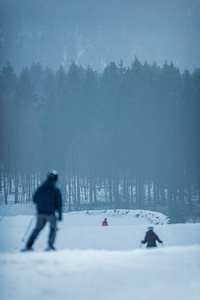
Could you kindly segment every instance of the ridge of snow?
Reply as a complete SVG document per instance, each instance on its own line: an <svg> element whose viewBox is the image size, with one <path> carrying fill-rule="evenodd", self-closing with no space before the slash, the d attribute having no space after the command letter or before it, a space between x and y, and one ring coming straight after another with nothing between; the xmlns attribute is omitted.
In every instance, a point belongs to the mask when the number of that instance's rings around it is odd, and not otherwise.
<svg viewBox="0 0 200 300"><path fill-rule="evenodd" d="M170 220L169 219L168 217L161 213L147 210L130 210L120 209L117 209L113 210L94 210L83 212L86 213L88 215L103 215L103 217L128 217L133 218L140 219L144 218L147 223L148 224L161 225L168 224Z"/></svg>

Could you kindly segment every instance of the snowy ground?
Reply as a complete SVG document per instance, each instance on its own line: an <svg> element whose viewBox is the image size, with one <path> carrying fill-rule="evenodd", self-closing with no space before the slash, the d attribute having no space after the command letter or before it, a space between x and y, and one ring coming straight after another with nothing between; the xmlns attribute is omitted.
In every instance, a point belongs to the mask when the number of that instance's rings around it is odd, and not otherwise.
<svg viewBox="0 0 200 300"><path fill-rule="evenodd" d="M62 222L58 223L58 230L56 242L57 252L51 253L42 251L46 247L48 228L44 229L34 245L36 251L31 253L20 253L19 249L24 246L22 239L31 220L32 224L31 230L34 226L34 217L35 207L31 205L12 205L3 217L8 207L0 204L0 300L31 300L35 299L64 300L117 300L121 299L132 300L154 299L175 300L195 300L200 299L200 224L168 224L167 218L161 214L147 211L116 210L66 213ZM147 250L144 245L139 249L140 242L144 237L148 225L153 225L156 233L164 242L164 248L159 243L157 249ZM109 227L102 227L100 222L107 216Z"/></svg>

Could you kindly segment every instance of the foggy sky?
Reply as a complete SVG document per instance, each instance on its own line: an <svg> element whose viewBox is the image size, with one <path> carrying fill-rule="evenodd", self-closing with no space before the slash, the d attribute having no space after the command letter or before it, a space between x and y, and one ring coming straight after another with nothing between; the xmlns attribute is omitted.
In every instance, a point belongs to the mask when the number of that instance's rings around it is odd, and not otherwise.
<svg viewBox="0 0 200 300"><path fill-rule="evenodd" d="M193 70L200 65L200 0L74 0L0 0L0 65L1 69L8 60L17 72L34 62L39 62L43 65L58 69L61 65L67 68L72 59L85 67L89 65L95 69L101 70L113 60L118 64L122 58L126 66L130 65L136 55L141 62L147 60L148 64L154 61L161 66L166 61L174 63L182 71L186 69Z"/></svg>

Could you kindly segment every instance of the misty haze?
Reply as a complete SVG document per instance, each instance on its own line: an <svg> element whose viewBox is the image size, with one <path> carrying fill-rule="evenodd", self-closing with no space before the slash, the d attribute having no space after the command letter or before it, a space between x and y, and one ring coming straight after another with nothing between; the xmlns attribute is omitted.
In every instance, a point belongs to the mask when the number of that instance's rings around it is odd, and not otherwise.
<svg viewBox="0 0 200 300"><path fill-rule="evenodd" d="M2 300L46 298L64 300L95 299L118 300L124 297L128 300L150 299L179 300L197 300L200 292L200 270L197 261L200 254L200 105L200 0L151 0L147 1L131 0L0 0L0 217L0 258L2 285ZM40 233L47 220L50 224L49 242L46 249L47 227ZM148 244L149 234L156 238L157 244ZM39 201L45 202L40 211ZM53 194L44 195L49 188ZM56 247L51 242L56 237ZM49 206L52 198L53 211ZM105 229L101 226L106 218ZM20 249L28 253L19 253ZM39 196L34 196L39 189Z"/></svg>
<svg viewBox="0 0 200 300"><path fill-rule="evenodd" d="M28 0L0 0L0 49L1 57L0 68L4 66L8 60L17 72L34 62L38 62L55 70L62 66L67 68L72 60L86 68L89 64L94 69L102 71L107 64L114 61L118 64L122 59L127 66L131 64L136 55L141 62L156 63L161 66L165 61L172 62L181 70L187 69L191 71L198 67L200 62L200 37L199 33L200 23L200 4L198 0L153 0L149 1L133 0L82 0L71 1L67 0L42 0L38 1Z"/></svg>

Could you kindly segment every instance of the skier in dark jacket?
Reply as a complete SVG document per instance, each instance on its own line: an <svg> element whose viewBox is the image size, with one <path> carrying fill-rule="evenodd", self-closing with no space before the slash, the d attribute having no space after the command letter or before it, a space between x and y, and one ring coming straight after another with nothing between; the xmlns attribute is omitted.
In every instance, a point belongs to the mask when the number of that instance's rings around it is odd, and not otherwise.
<svg viewBox="0 0 200 300"><path fill-rule="evenodd" d="M60 222L62 219L62 198L60 190L56 186L56 182L58 178L58 174L57 171L51 171L48 175L46 180L36 191L33 197L33 201L37 207L37 222L36 226L28 240L26 246L25 250L33 250L32 247L33 244L38 235L45 225L48 221L50 224L50 230L47 250L56 250L54 244L56 233L56 228L57 218ZM58 213L58 217L56 217L55 212L56 210Z"/></svg>
<svg viewBox="0 0 200 300"><path fill-rule="evenodd" d="M159 243L163 243L154 232L153 229L153 227L148 227L148 231L146 233L144 240L140 242L143 244L147 243L147 248L157 247L156 243L156 239Z"/></svg>

